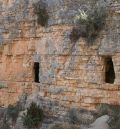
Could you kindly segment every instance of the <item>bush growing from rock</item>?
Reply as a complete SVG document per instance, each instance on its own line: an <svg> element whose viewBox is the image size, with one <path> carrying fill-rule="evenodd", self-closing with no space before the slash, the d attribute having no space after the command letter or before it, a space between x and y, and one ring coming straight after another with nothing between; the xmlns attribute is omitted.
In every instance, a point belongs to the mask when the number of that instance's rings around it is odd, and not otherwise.
<svg viewBox="0 0 120 129"><path fill-rule="evenodd" d="M16 120L20 111L21 111L21 109L18 104L14 105L9 105L7 109L7 117L12 119L13 122L16 122Z"/></svg>
<svg viewBox="0 0 120 129"><path fill-rule="evenodd" d="M106 8L104 7L95 6L95 7L88 11L86 12L81 10L80 9L78 14L75 18L76 23L76 27L73 27L72 32L71 30L70 38L72 42L76 42L80 37L84 37L86 40L88 44L88 45L94 43L92 42L96 39L99 34L99 33L103 28L105 24L105 21L107 14Z"/></svg>
<svg viewBox="0 0 120 129"><path fill-rule="evenodd" d="M11 129L10 125L8 123L4 123L0 125L0 129Z"/></svg>
<svg viewBox="0 0 120 129"><path fill-rule="evenodd" d="M86 125L90 124L95 120L97 115L96 114L96 113L92 111L88 111L84 109L76 109L74 108L70 110L68 114L69 119L70 123L75 124L86 124Z"/></svg>
<svg viewBox="0 0 120 129"><path fill-rule="evenodd" d="M23 118L23 122L24 126L25 126L30 129L33 128L38 127L41 123L43 121L44 113L43 115L43 111L39 106L38 107L36 103L32 102L30 106L27 110L26 114L24 114Z"/></svg>
<svg viewBox="0 0 120 129"><path fill-rule="evenodd" d="M16 123L16 120L18 116L20 111L23 111L25 107L24 106L26 102L27 96L27 94L22 94L24 95L20 96L18 103L17 101L15 105L8 105L7 112L7 114L6 114L9 120L10 117L14 123L15 121Z"/></svg>
<svg viewBox="0 0 120 129"><path fill-rule="evenodd" d="M20 96L18 103L17 101L16 104L12 105L8 105L8 107L6 108L0 108L0 129L9 129L11 124L13 127L16 123L16 121L19 115L19 113L25 109L25 107L24 107L26 102L27 96L27 94L22 94L24 95Z"/></svg>
<svg viewBox="0 0 120 129"><path fill-rule="evenodd" d="M0 129L11 129L10 124L9 124L7 119L6 116L3 115L2 117L0 114Z"/></svg>
<svg viewBox="0 0 120 129"><path fill-rule="evenodd" d="M49 16L46 8L47 8L46 3L41 0L37 2L38 3L33 4L34 10L34 12L37 16L37 23L41 25L42 26L46 26L48 23Z"/></svg>

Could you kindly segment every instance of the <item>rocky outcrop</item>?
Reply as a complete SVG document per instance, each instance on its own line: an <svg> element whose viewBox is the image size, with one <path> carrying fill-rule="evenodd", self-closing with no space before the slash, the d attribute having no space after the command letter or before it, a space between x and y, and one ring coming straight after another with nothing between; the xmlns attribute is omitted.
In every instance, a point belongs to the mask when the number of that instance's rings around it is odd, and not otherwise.
<svg viewBox="0 0 120 129"><path fill-rule="evenodd" d="M53 114L57 114L62 119L70 107L71 108L80 108L95 109L96 105L100 103L120 104L119 100L120 98L119 89L120 91L120 71L119 73L120 65L119 61L120 53L120 46L119 42L120 36L119 34L120 30L119 24L120 18L119 16L120 4L118 0L108 0L106 1L102 0L98 1L98 5L110 5L111 11L106 21L106 25L93 46L87 46L85 40L81 38L75 43L71 43L69 36L73 26L74 26L74 16L78 13L78 9L86 9L93 5L95 1L93 0L88 1L82 0L46 0L48 14L49 14L48 26L42 28L37 22L37 15L34 14L33 3L37 3L37 0L0 0L0 69L0 106L6 106L9 104L15 103L23 93L32 94L30 93L37 94L37 102L46 110L50 109ZM109 56L112 61L114 66L115 76L115 80L113 84L106 83L105 78L106 70L105 59ZM34 64L35 62L39 63L39 83L35 83L35 77Z"/></svg>
<svg viewBox="0 0 120 129"><path fill-rule="evenodd" d="M109 122L109 116L105 115L106 116L103 116L97 119L96 120L92 125L91 123L91 128L89 129L109 129L108 120Z"/></svg>

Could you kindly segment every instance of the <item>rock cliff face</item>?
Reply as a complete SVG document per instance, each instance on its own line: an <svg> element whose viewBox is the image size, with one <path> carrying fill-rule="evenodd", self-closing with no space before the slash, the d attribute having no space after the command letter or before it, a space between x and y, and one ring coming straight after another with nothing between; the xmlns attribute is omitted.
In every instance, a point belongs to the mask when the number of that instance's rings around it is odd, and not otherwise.
<svg viewBox="0 0 120 129"><path fill-rule="evenodd" d="M15 103L18 99L18 97L24 93L32 93L38 91L37 96L39 103L44 107L49 108L53 112L57 114L65 115L61 113L69 108L74 108L72 107L81 108L94 109L97 104L101 103L120 104L120 58L120 0L109 0L105 1L103 0L99 0L98 3L104 5L109 4L112 12L108 17L106 21L106 25L93 46L87 46L85 40L81 38L76 43L73 48L69 36L71 31L74 24L74 17L77 13L79 8L88 8L91 4L94 5L95 0L46 0L48 14L49 14L48 27L42 27L37 24L37 17L34 13L33 4L37 2L37 0L0 0L0 69L0 106L6 106L11 103ZM106 63L108 59L114 64L112 64L114 71L115 76L114 83L110 83L106 82ZM38 78L40 83L35 83L35 76L37 76L35 72L35 66L36 62L39 65L38 70L39 77ZM110 76L112 76L110 71Z"/></svg>

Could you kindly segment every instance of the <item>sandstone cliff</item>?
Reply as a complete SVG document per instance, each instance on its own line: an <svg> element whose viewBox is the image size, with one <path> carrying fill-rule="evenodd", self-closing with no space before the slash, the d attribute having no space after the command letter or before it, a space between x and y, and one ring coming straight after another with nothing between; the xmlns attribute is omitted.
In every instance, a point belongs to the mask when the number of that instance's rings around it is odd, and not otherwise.
<svg viewBox="0 0 120 129"><path fill-rule="evenodd" d="M47 10L49 15L48 26L44 27L40 26L37 22L37 17L34 13L33 3L38 2L35 0L0 0L0 45L1 43L0 52L0 106L7 105L11 103L15 103L20 95L21 95L25 92L30 94L33 92L40 91L33 98L40 103L42 107L49 108L52 112L57 113L62 116L64 115L64 111L70 107L83 107L89 109L94 109L97 104L102 103L120 104L119 100L120 96L119 90L120 90L120 30L120 0L106 0L108 1L101 0L97 2L101 5L109 5L112 11L109 15L106 20L106 25L103 31L101 32L94 45L87 47L85 40L81 38L76 42L75 46L71 49L72 45L69 36L73 26L74 26L74 17L78 12L78 8L90 8L88 7L95 4L95 0L84 1L86 0L46 0ZM111 58L114 66L115 76L115 80L113 84L105 83L105 60L108 56ZM34 64L35 62L39 63L39 83L35 83L34 76L35 78L34 69Z"/></svg>

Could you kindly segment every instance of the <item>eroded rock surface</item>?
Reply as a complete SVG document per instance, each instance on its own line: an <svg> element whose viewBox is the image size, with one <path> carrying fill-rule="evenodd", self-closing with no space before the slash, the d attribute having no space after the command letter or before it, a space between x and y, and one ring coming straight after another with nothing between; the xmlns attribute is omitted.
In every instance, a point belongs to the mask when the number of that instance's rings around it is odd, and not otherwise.
<svg viewBox="0 0 120 129"><path fill-rule="evenodd" d="M40 103L42 108L48 109L56 116L55 114L61 118L59 119L63 119L68 109L76 107L77 108L95 109L96 105L100 103L120 104L120 92L120 84L120 38L120 19L119 15L120 5L119 0L109 0L105 1L101 0L98 2L100 6L109 4L113 12L107 17L106 25L93 46L88 47L84 39L80 38L75 44L71 43L69 36L73 26L74 26L74 17L77 13L79 8L86 9L93 5L95 1L93 0L88 1L84 0L46 0L47 8L49 14L48 27L42 27L37 24L37 17L34 13L32 4L38 1L34 0L0 0L0 69L0 106L6 106L15 103L23 93L34 94L38 93L38 103ZM105 73L106 69L105 60L109 55L112 59L113 64L115 72L115 79L113 84L105 83ZM39 63L39 83L35 83L35 76L34 65L35 61Z"/></svg>

